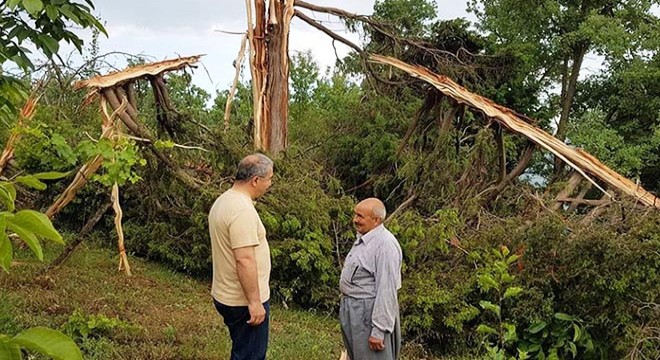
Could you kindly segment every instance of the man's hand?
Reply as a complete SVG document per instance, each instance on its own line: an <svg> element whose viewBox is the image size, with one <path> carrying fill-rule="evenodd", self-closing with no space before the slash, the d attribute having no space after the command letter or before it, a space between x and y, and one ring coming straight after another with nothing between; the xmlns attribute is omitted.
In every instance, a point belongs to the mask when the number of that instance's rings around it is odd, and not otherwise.
<svg viewBox="0 0 660 360"><path fill-rule="evenodd" d="M378 339L372 336L370 336L368 340L369 344L369 348L374 351L381 351L385 349L384 339Z"/></svg>
<svg viewBox="0 0 660 360"><path fill-rule="evenodd" d="M266 314L265 308L262 303L255 303L253 304L249 304L248 307L250 318L247 323L252 326L257 326L264 322Z"/></svg>

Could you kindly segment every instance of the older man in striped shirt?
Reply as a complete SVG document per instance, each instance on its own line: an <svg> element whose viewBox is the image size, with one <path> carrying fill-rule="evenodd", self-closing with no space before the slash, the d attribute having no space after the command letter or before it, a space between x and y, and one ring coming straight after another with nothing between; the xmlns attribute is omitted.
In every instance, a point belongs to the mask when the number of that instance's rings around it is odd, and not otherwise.
<svg viewBox="0 0 660 360"><path fill-rule="evenodd" d="M402 252L398 242L391 232L384 227L383 222L387 213L384 204L376 198L362 200L355 208L353 222L358 233L357 238L345 261L340 278L340 289L342 296L340 307L340 318L343 340L349 356L353 360L388 359L398 359L401 345L399 311L397 291L401 286L401 274Z"/></svg>

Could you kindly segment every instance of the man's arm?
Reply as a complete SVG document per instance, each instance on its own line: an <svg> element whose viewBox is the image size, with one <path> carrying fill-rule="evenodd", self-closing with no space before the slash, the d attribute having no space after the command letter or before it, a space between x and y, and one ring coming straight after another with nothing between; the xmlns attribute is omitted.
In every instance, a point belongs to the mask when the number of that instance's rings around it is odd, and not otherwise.
<svg viewBox="0 0 660 360"><path fill-rule="evenodd" d="M253 326L261 324L265 319L266 312L261 301L258 280L257 264L255 254L255 246L239 247L233 250L236 261L237 272L238 278L244 293L248 301L248 307L250 315L250 319L247 323Z"/></svg>
<svg viewBox="0 0 660 360"><path fill-rule="evenodd" d="M390 244L379 248L376 258L376 294L372 316L372 328L371 335L369 339L369 345L372 350L380 351L385 348L384 341L385 333L392 333L394 329L396 319L398 312L398 304L397 293L400 277L399 256L396 248Z"/></svg>

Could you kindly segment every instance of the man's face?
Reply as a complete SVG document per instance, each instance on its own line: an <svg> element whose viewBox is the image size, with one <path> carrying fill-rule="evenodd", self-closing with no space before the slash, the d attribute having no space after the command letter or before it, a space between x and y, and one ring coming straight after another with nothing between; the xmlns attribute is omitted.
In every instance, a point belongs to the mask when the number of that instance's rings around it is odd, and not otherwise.
<svg viewBox="0 0 660 360"><path fill-rule="evenodd" d="M265 194L272 184L273 174L273 169L271 168L266 175L267 176L257 176L253 179L255 188L256 188L258 197L259 196Z"/></svg>
<svg viewBox="0 0 660 360"><path fill-rule="evenodd" d="M380 219L373 216L372 209L367 205L363 203L359 203L354 209L353 223L358 233L363 234L363 235L367 233L379 225Z"/></svg>

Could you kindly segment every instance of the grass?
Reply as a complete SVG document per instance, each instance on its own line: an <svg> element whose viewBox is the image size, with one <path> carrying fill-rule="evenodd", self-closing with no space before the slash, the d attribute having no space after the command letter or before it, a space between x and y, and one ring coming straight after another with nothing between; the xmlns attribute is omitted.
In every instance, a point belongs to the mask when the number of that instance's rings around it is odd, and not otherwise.
<svg viewBox="0 0 660 360"><path fill-rule="evenodd" d="M213 307L209 292L209 284L174 272L160 265L129 257L133 275L129 277L117 270L118 258L113 252L83 244L62 267L43 276L36 275L45 266L26 252L20 251L15 255L21 259L12 268L10 274L0 273L0 333L12 335L31 326L48 326L62 330L69 321L68 327L79 330L83 327L91 327L90 335L75 337L86 359L228 359L231 345L227 330ZM342 348L339 326L334 316L285 309L275 303L272 308L268 359L338 359ZM62 250L49 245L46 249L46 263Z"/></svg>

